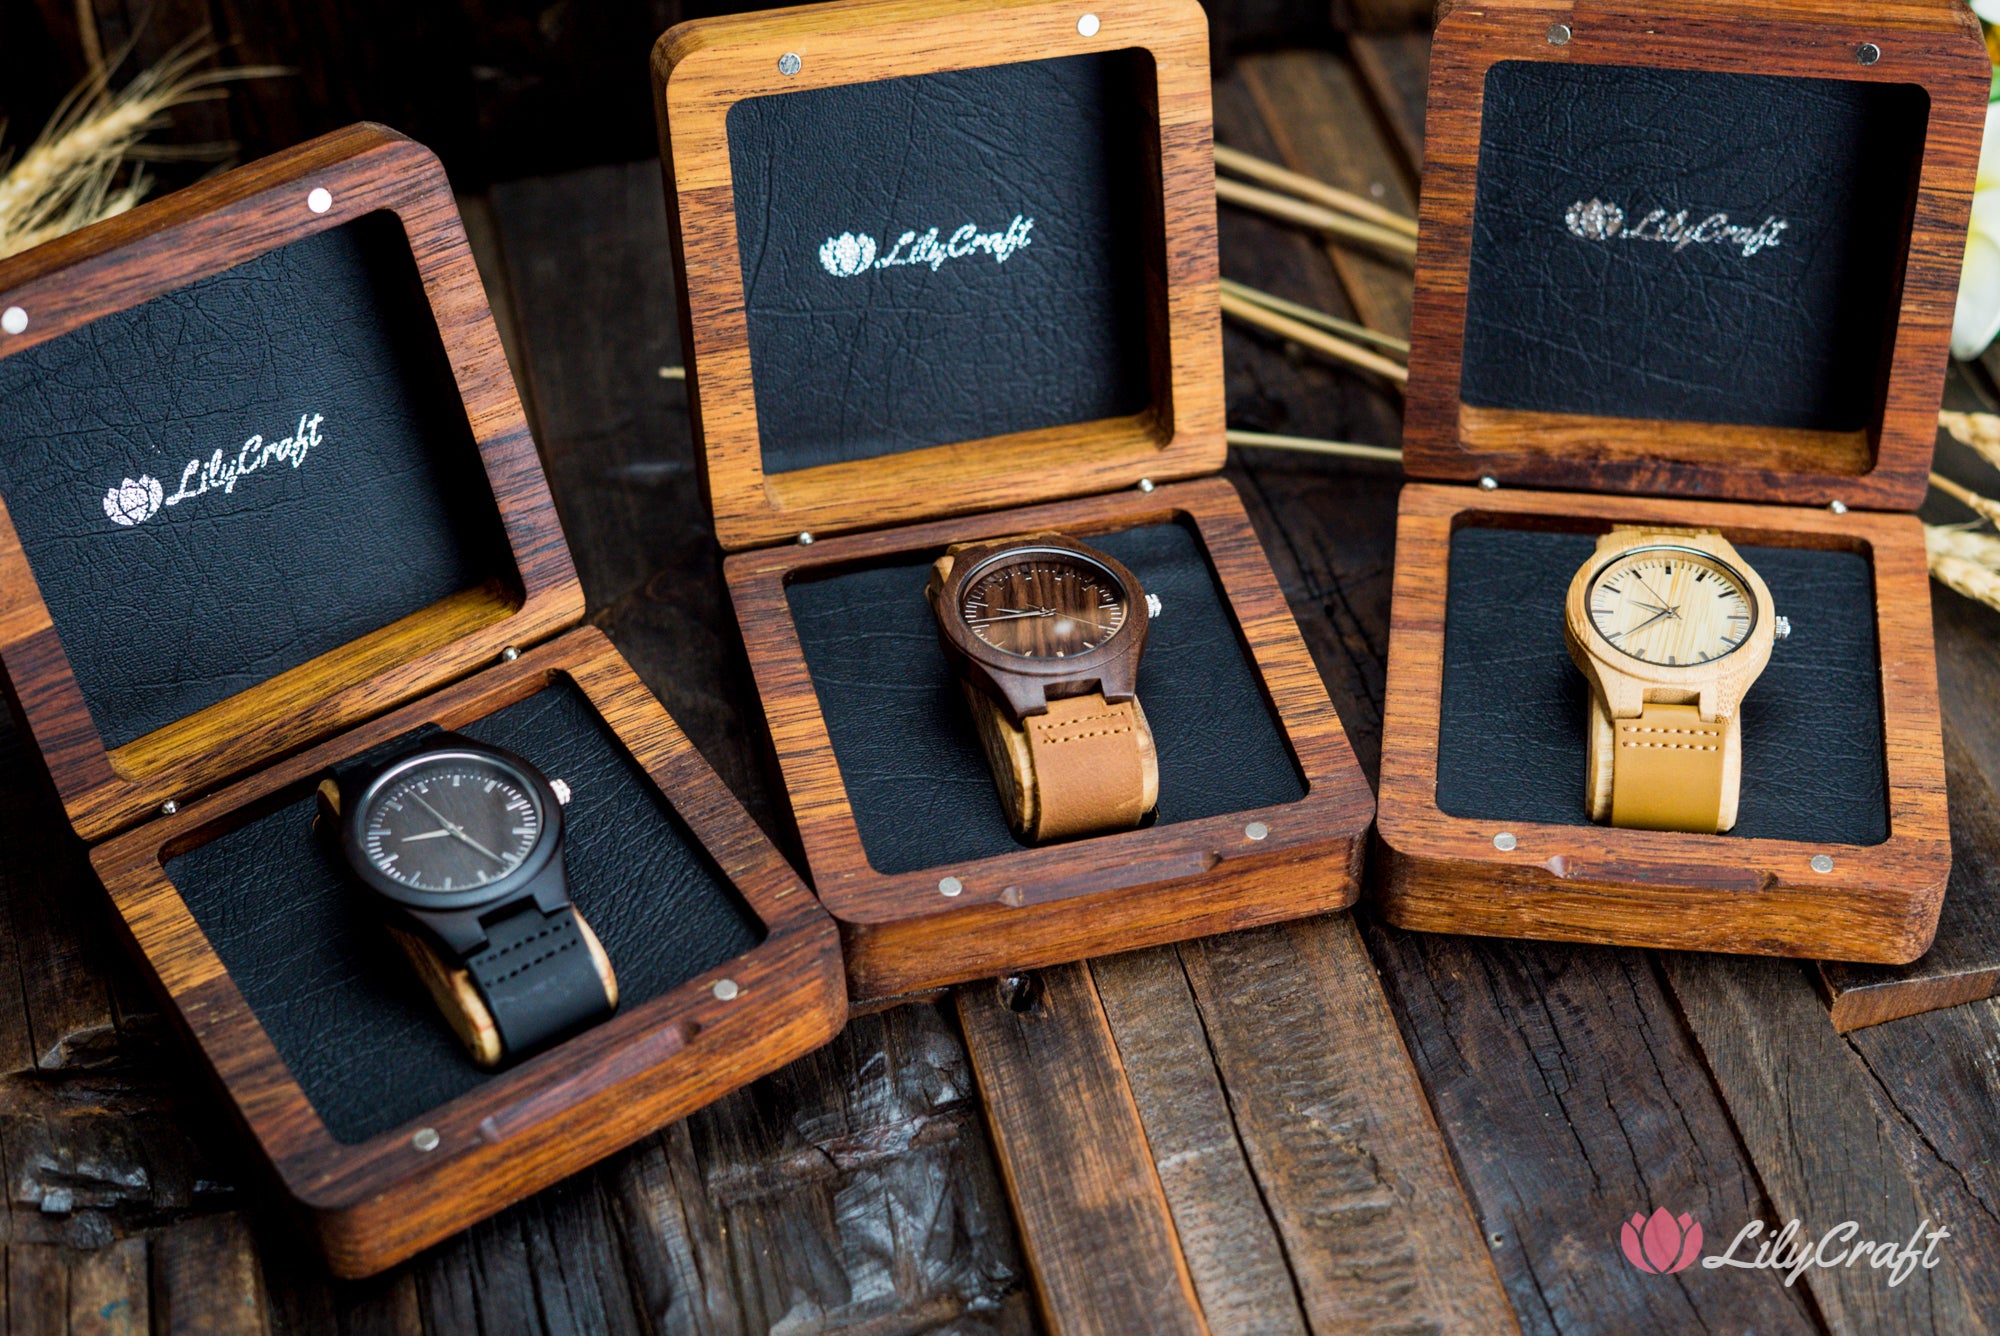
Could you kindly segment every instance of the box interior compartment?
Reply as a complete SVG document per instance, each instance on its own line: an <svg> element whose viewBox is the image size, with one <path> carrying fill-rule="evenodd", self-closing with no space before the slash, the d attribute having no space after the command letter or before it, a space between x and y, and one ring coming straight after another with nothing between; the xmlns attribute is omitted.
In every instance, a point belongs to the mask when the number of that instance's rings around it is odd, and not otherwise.
<svg viewBox="0 0 2000 1336"><path fill-rule="evenodd" d="M108 749L121 747L446 599L466 605L438 634L448 640L521 605L520 582L442 340L399 219L381 211L283 247L0 360L0 490L92 720Z"/></svg>
<svg viewBox="0 0 2000 1336"><path fill-rule="evenodd" d="M1051 58L759 96L731 106L726 123L762 468L773 474L1048 428L1144 416L1164 442L1172 409L1164 341L1163 226L1153 57L1137 49Z"/></svg>
<svg viewBox="0 0 2000 1336"><path fill-rule="evenodd" d="M167 860L165 871L305 1095L335 1140L353 1144L396 1127L478 1086L488 1075L474 1066L346 874L337 850L314 832L316 797L306 784L287 791L242 822ZM474 739L515 751L574 791L564 816L566 866L572 898L605 947L619 980L622 1013L756 947L766 934L758 919L577 687L560 677L549 686L457 731Z"/></svg>
<svg viewBox="0 0 2000 1336"><path fill-rule="evenodd" d="M1460 385L1460 438L1471 449L1661 458L1836 475L1862 475L1874 467L1931 102L1919 85L1518 60L1494 64L1485 76Z"/></svg>
<svg viewBox="0 0 2000 1336"><path fill-rule="evenodd" d="M1513 526L1499 516L1461 526L1452 536L1446 604L1436 802L1451 817L1589 826L1584 797L1589 688L1566 652L1563 603L1570 583L1594 551L1597 534ZM1863 845L1880 844L1889 837L1886 762L1873 573L1866 550L1737 544L1738 551L1768 584L1777 615L1789 616L1793 634L1776 644L1769 664L1742 705L1743 767L1739 821L1727 837Z"/></svg>
<svg viewBox="0 0 2000 1336"><path fill-rule="evenodd" d="M787 589L790 609L868 862L879 873L892 874L966 862L1022 849L1007 825L963 695L939 645L936 623L924 593L935 550L827 572L804 572ZM1160 777L1157 823L1181 822L1298 801L1307 788L1196 533L1180 523L1166 521L1081 537L1128 565L1147 593L1159 596L1163 613L1152 622L1136 690L1155 735Z"/></svg>

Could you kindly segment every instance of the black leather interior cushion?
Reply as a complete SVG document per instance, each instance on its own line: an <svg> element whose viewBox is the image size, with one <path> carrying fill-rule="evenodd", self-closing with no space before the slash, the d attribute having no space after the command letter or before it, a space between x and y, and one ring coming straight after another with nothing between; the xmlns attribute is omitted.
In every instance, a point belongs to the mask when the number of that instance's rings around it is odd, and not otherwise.
<svg viewBox="0 0 2000 1336"><path fill-rule="evenodd" d="M169 877L331 1134L349 1144L389 1130L467 1091L484 1080L347 877L335 847L314 835L315 798L310 791L293 794L283 806L167 863ZM598 935L618 975L622 1008L634 1006L754 947L763 928L576 688L564 682L458 731L471 738L515 751L573 789L565 815L566 866L573 902Z"/></svg>
<svg viewBox="0 0 2000 1336"><path fill-rule="evenodd" d="M0 488L92 717L107 745L120 746L461 590L514 575L471 433L400 223L379 213L278 250L0 361ZM256 459L263 466L202 490L203 468L219 455L227 466ZM307 445L295 467L293 460L303 420Z"/></svg>
<svg viewBox="0 0 2000 1336"><path fill-rule="evenodd" d="M1453 817L1589 825L1584 796L1589 689L1564 646L1564 603L1571 580L1594 551L1596 536L1471 526L1453 535L1448 585L1437 794L1438 807ZM1768 584L1777 614L1790 617L1792 635L1776 643L1769 665L1748 693L1742 706L1743 760L1739 821L1729 836L1868 845L1887 839L1887 793L1872 574L1866 557L1854 552L1739 546L1738 551Z"/></svg>
<svg viewBox="0 0 2000 1336"><path fill-rule="evenodd" d="M1036 61L765 96L736 103L727 122L763 467L774 472L1137 412L1149 403L1144 286L1150 190L1142 173L1157 175L1156 151L1139 124L1140 82L1152 80L1150 57L1124 51ZM934 228L939 249L968 225L977 236L1026 235L1027 243L1004 253L962 240L959 255L926 258L921 240Z"/></svg>
<svg viewBox="0 0 2000 1336"><path fill-rule="evenodd" d="M1927 124L1928 99L1918 86L1514 60L1494 65L1486 77L1461 390L1465 403L1492 408L1851 431L1873 423L1890 346L1904 243ZM1771 220L1785 223L1773 243L1746 255L1743 242L1632 240L1657 233L1684 209L1689 232L1717 213L1753 232ZM1621 212L1582 211L1572 229L1568 211L1593 201Z"/></svg>
<svg viewBox="0 0 2000 1336"><path fill-rule="evenodd" d="M966 862L1021 848L1009 829L962 693L945 659L924 591L935 553L795 584L789 602L869 863L876 871L891 874ZM1185 821L1299 800L1305 788L1203 554L1193 533L1171 522L1086 539L1128 566L1147 592L1160 596L1163 612L1151 625L1138 683L1139 697L1155 735L1159 769L1158 823Z"/></svg>

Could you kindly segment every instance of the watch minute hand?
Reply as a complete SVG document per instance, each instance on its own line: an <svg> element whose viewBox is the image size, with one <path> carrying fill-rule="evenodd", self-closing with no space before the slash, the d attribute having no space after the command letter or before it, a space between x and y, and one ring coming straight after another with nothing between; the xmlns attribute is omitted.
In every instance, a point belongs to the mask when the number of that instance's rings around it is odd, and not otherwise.
<svg viewBox="0 0 2000 1336"><path fill-rule="evenodd" d="M507 862L467 834L462 827L448 819L419 794L412 792L411 797L435 818L443 824L447 832L481 854L504 867Z"/></svg>

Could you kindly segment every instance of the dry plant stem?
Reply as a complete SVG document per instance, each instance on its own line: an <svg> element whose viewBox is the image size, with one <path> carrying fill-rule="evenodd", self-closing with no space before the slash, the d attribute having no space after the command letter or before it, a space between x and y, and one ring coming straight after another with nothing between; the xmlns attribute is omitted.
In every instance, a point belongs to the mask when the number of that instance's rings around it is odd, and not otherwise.
<svg viewBox="0 0 2000 1336"><path fill-rule="evenodd" d="M1408 370L1398 363L1347 340L1338 338L1310 325L1224 292L1221 297L1221 307L1224 314L1279 335L1333 359L1377 374L1400 388L1408 382Z"/></svg>
<svg viewBox="0 0 2000 1336"><path fill-rule="evenodd" d="M1217 199L1300 225L1315 229L1344 240L1365 244L1397 256L1414 257L1418 245L1414 238L1374 223L1364 222L1321 206L1219 177L1215 184Z"/></svg>
<svg viewBox="0 0 2000 1336"><path fill-rule="evenodd" d="M1415 220L1376 202L1243 151L1217 144L1214 149L1215 162L1219 168L1374 223L1413 239L1418 236L1418 225Z"/></svg>
<svg viewBox="0 0 2000 1336"><path fill-rule="evenodd" d="M1295 452L1376 461L1401 462L1403 452L1398 448L1236 429L1226 431L1227 444L1237 447L1277 449Z"/></svg>
<svg viewBox="0 0 2000 1336"><path fill-rule="evenodd" d="M2000 417L1993 414L1940 411L1938 417L1940 426L1958 441L1972 448L1996 468L2000 468Z"/></svg>
<svg viewBox="0 0 2000 1336"><path fill-rule="evenodd" d="M1362 325L1335 317L1310 307L1281 298L1227 278L1220 279L1222 293L1256 304L1274 312L1316 326L1336 335L1383 349L1407 360L1410 348L1407 341L1381 333Z"/></svg>
<svg viewBox="0 0 2000 1336"><path fill-rule="evenodd" d="M2000 502L1977 493L1953 480L1934 472L1929 475L1930 486L1959 501L1988 521L2000 523Z"/></svg>
<svg viewBox="0 0 2000 1336"><path fill-rule="evenodd" d="M1925 537L1931 577L1961 594L2000 610L2000 537L1991 534L1971 532L1960 527L1925 525Z"/></svg>

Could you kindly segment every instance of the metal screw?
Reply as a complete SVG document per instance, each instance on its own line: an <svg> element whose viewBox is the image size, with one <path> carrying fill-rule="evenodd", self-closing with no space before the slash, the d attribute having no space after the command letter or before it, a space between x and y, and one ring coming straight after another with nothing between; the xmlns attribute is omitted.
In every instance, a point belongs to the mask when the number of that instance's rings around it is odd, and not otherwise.
<svg viewBox="0 0 2000 1336"><path fill-rule="evenodd" d="M1566 45L1571 39L1572 31L1568 25L1560 23L1555 23L1550 26L1547 32L1547 40L1551 45L1560 46Z"/></svg>
<svg viewBox="0 0 2000 1336"><path fill-rule="evenodd" d="M712 988L712 992L716 999L726 1002L735 1000L740 994L740 988L733 979L725 978L716 982Z"/></svg>
<svg viewBox="0 0 2000 1336"><path fill-rule="evenodd" d="M1864 42L1856 47L1855 54L1858 63L1863 66L1872 66L1880 60L1882 53L1880 47L1872 42Z"/></svg>
<svg viewBox="0 0 2000 1336"><path fill-rule="evenodd" d="M780 57L778 63L778 69L785 76L796 76L802 68L802 58L797 54L788 52Z"/></svg>
<svg viewBox="0 0 2000 1336"><path fill-rule="evenodd" d="M502 651L500 657L503 662L511 663L517 660L520 656L520 651L517 647L511 646L507 646Z"/></svg>
<svg viewBox="0 0 2000 1336"><path fill-rule="evenodd" d="M314 187L307 196L307 206L313 214L324 214L331 208L333 200L329 191L323 187Z"/></svg>
<svg viewBox="0 0 2000 1336"><path fill-rule="evenodd" d="M11 335L18 335L25 332L29 324L29 317L25 309L19 306L13 306L6 309L4 313L0 313L0 329Z"/></svg>
<svg viewBox="0 0 2000 1336"><path fill-rule="evenodd" d="M567 806L571 800L573 795L572 790L565 780L558 778L550 781L550 787L560 806Z"/></svg>
<svg viewBox="0 0 2000 1336"><path fill-rule="evenodd" d="M1251 841L1260 841L1268 837L1270 832L1268 826L1262 822L1251 822L1244 827L1244 836Z"/></svg>
<svg viewBox="0 0 2000 1336"><path fill-rule="evenodd" d="M1483 475L1478 482L1478 486L1483 490L1491 491L1499 489L1499 481L1492 475Z"/></svg>
<svg viewBox="0 0 2000 1336"><path fill-rule="evenodd" d="M440 1144L440 1135L434 1128L426 1127L416 1131L411 1138L411 1144L416 1150L427 1153L435 1150Z"/></svg>
<svg viewBox="0 0 2000 1336"><path fill-rule="evenodd" d="M1137 489L1143 493L1150 493L1155 490L1155 485L1150 478L1141 478L1137 484Z"/></svg>
<svg viewBox="0 0 2000 1336"><path fill-rule="evenodd" d="M1812 857L1810 861L1810 866L1816 873L1827 874L1834 870L1835 862L1831 856L1826 854L1819 854Z"/></svg>
<svg viewBox="0 0 2000 1336"><path fill-rule="evenodd" d="M1503 852L1512 851L1517 848L1518 840L1512 832L1503 831L1493 836L1493 844L1496 849Z"/></svg>
<svg viewBox="0 0 2000 1336"><path fill-rule="evenodd" d="M1848 506L1841 500L1836 499L1829 503L1829 511L1835 515L1843 515L1848 513Z"/></svg>
<svg viewBox="0 0 2000 1336"><path fill-rule="evenodd" d="M815 540L813 534L809 532L801 532L797 537L796 541L798 545L804 546L811 545Z"/></svg>
<svg viewBox="0 0 2000 1336"><path fill-rule="evenodd" d="M944 897L951 898L959 896L964 890L963 882L955 876L946 876L938 881L938 890Z"/></svg>
<svg viewBox="0 0 2000 1336"><path fill-rule="evenodd" d="M173 816L180 810L177 801L169 799L161 804L160 810L162 815L167 816Z"/></svg>
<svg viewBox="0 0 2000 1336"><path fill-rule="evenodd" d="M1776 616L1774 620L1774 637L1780 640L1787 639L1793 631L1788 616Z"/></svg>
<svg viewBox="0 0 2000 1336"><path fill-rule="evenodd" d="M1086 38L1094 37L1099 32L1101 24L1098 16L1093 13L1086 13L1077 20L1076 28L1079 34Z"/></svg>

